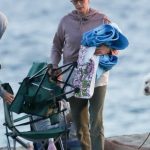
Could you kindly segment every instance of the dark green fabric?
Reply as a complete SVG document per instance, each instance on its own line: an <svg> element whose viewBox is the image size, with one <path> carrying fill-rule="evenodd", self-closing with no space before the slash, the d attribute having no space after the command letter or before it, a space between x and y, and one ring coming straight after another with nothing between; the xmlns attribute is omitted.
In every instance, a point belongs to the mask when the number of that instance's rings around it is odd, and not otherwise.
<svg viewBox="0 0 150 150"><path fill-rule="evenodd" d="M8 135L11 136L12 136L12 135L21 137L30 141L35 141L39 140L43 139L41 140L52 138L56 138L66 133L67 132L65 127L56 127L58 128L54 128L48 129L44 131L34 131L18 132L17 130L13 130L13 132L9 132Z"/></svg>
<svg viewBox="0 0 150 150"><path fill-rule="evenodd" d="M11 113L9 109L9 105L8 104L4 102L4 109L5 117L5 121L4 125L8 128L10 129L8 133L6 129L6 134L7 136L18 137L16 138L21 137L30 141L34 141L43 140L51 138L56 138L66 133L67 131L66 132L66 128L65 126L63 127L52 128L44 131L26 131L24 132L17 130L14 124L14 120L16 122L26 118L27 116L28 118L28 115L24 117L22 117L18 119L12 120ZM11 93L13 93L13 92L9 84L7 84L9 83L1 85L6 89L4 90L6 90ZM19 103L19 99L17 97L17 99ZM15 109L18 106L14 106ZM15 103L14 104L14 105L18 103L17 102ZM21 95L20 93L17 95ZM24 101L21 99L20 99L20 100ZM16 99L15 100L16 102Z"/></svg>
<svg viewBox="0 0 150 150"><path fill-rule="evenodd" d="M40 116L47 116L50 114L47 112L52 111L56 111L57 107L55 102L59 100L60 98L57 97L57 96L62 94L63 93L61 88L53 81L50 81L49 79L48 72L47 74L46 72L47 68L46 68L48 64L44 63L33 63L33 64L26 78L22 82L20 87L10 108L10 110L19 114L20 113L25 113ZM43 80L41 87L37 93L38 86L41 82ZM36 93L36 97L35 95Z"/></svg>
<svg viewBox="0 0 150 150"><path fill-rule="evenodd" d="M29 140L34 140L32 141L37 140L52 138L56 138L61 135L65 133L66 129L65 131L65 128L59 127L58 128L54 128L43 131L32 131L24 132L20 132L18 136L22 137Z"/></svg>

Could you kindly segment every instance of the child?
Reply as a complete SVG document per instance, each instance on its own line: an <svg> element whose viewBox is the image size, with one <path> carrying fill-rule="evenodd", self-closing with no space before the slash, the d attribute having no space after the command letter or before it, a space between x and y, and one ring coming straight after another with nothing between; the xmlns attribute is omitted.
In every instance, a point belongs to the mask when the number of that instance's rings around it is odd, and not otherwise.
<svg viewBox="0 0 150 150"><path fill-rule="evenodd" d="M0 84L0 97L2 97L6 102L10 104L13 100L14 98L14 96L3 89L3 88ZM7 24L7 20L6 16L2 13L0 11L0 40L2 36L6 29ZM0 68L1 70L1 66L0 64Z"/></svg>

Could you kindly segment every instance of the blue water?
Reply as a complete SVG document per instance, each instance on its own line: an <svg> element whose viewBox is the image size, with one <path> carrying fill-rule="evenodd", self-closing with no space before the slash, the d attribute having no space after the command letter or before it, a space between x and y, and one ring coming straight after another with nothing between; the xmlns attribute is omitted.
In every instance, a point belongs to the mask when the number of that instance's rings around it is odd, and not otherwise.
<svg viewBox="0 0 150 150"><path fill-rule="evenodd" d="M150 71L150 41L149 43L150 25L149 17L150 11L150 5L148 5L149 0L137 0L133 2L133 0L120 1L116 0L95 0L91 0L91 6L104 12L110 17L112 21L116 22L129 39L131 45L124 51L120 52L119 57L119 63L111 70L104 111L104 119L105 133L106 137L117 135L126 134L149 132L150 130L150 97L143 95L143 79ZM73 7L69 0L43 0L0 0L0 10L4 12L8 17L9 23L7 30L0 43L0 62L3 68L0 72L0 79L11 84L15 92L17 91L19 85L18 84L26 75L33 61L49 61L49 55L53 37L60 19L66 13L71 11ZM2 101L0 101L1 110L0 123L0 146L6 145L6 140L4 134L5 129L2 124L4 120Z"/></svg>

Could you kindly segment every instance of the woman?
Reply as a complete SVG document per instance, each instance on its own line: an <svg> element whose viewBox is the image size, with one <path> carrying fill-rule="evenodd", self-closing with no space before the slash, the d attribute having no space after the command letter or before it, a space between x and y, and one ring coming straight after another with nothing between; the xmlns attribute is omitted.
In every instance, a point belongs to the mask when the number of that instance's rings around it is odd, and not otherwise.
<svg viewBox="0 0 150 150"><path fill-rule="evenodd" d="M12 102L14 98L13 95L4 90L2 86L0 84L0 95L7 103L11 103ZM6 16L2 13L0 11L0 40L2 36L5 31L7 24L7 20Z"/></svg>
<svg viewBox="0 0 150 150"><path fill-rule="evenodd" d="M54 37L51 55L51 60L54 68L57 68L62 56L63 56L63 64L67 64L72 62L77 61L82 37L83 33L100 25L110 23L110 22L105 15L89 7L89 0L73 0L71 1L75 8L75 10L63 17L59 24L58 29ZM81 144L82 150L104 150L104 142L103 119L103 109L104 101L108 79L108 72L105 72L102 76L101 80L96 81L96 83L93 97L89 101L73 97L69 99L71 111L74 123L75 123L77 131L77 135ZM98 54L106 54L112 52L107 46L103 46L98 49ZM90 120L90 130L89 127L89 121L88 108L89 108ZM97 55L97 49L94 54ZM88 106L89 102L89 107Z"/></svg>

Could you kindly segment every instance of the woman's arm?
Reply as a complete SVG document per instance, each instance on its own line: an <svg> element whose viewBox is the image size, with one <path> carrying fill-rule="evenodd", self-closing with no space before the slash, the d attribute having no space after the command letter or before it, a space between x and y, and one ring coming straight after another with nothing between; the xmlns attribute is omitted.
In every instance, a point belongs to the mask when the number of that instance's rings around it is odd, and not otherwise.
<svg viewBox="0 0 150 150"><path fill-rule="evenodd" d="M53 65L54 68L57 68L60 61L61 60L62 50L64 46L65 37L64 33L65 35L63 28L62 21L61 21L58 27L57 32L56 32L53 40L53 44L52 46L50 58L52 60L50 60Z"/></svg>

